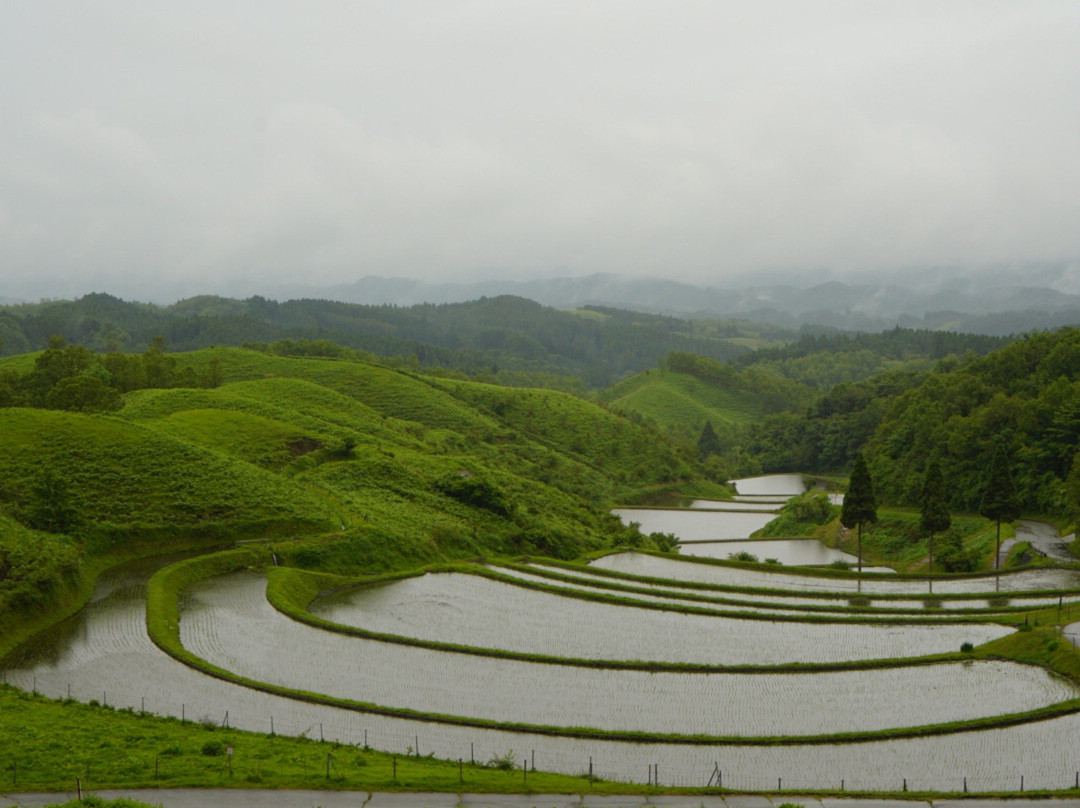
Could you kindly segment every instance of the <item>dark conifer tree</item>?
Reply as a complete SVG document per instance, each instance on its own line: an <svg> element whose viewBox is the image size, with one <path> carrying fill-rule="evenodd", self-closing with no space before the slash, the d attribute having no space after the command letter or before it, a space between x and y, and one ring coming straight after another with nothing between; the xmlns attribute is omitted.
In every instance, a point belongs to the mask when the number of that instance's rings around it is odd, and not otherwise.
<svg viewBox="0 0 1080 808"><path fill-rule="evenodd" d="M697 445L701 459L705 460L711 455L720 455L722 448L719 439L714 430L710 421L707 420L703 428L700 436Z"/></svg>
<svg viewBox="0 0 1080 808"><path fill-rule="evenodd" d="M995 450L987 482L979 512L983 516L996 522L997 526L994 568L999 569L1001 522L1013 522L1020 516L1020 510L1015 487L1005 448L1000 445Z"/></svg>
<svg viewBox="0 0 1080 808"><path fill-rule="evenodd" d="M848 529L857 528L858 546L858 571L861 572L862 563L861 540L863 525L877 522L876 501L873 486L869 471L861 453L856 456L850 477L848 489L841 510L841 524Z"/></svg>
<svg viewBox="0 0 1080 808"><path fill-rule="evenodd" d="M929 551L930 573L933 574L934 548L934 534L948 529L951 525L951 520L944 494L944 483L940 465L937 460L933 460L928 466L922 490L921 515L920 525L922 530L929 533Z"/></svg>

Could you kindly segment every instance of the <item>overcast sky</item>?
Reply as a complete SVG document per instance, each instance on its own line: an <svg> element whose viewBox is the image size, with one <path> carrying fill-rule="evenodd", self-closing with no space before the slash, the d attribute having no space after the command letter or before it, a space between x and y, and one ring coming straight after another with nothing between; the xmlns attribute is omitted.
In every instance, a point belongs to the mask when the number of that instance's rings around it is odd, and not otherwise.
<svg viewBox="0 0 1080 808"><path fill-rule="evenodd" d="M444 280L617 272L721 285L724 278L765 268L864 268L1080 258L1080 4L1074 0L959 1L577 0L263 2L122 0L0 0L0 277L14 281L69 276L114 280L187 277L212 283L237 276L331 284L372 274Z"/></svg>

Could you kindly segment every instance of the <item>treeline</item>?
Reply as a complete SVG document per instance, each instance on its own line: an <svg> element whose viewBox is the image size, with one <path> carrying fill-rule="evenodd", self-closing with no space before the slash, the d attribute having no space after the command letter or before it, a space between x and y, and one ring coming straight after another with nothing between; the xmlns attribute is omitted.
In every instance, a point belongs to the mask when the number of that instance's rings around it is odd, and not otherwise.
<svg viewBox="0 0 1080 808"><path fill-rule="evenodd" d="M0 308L0 339L5 355L43 349L53 334L100 352L145 350L159 334L178 350L257 343L270 344L284 340L326 341L387 358L476 375L511 371L580 377L588 388L604 387L620 377L653 367L670 351L688 351L726 362L750 350L730 340L742 334L736 325L725 329L703 327L684 319L608 309L564 312L517 297L484 298L467 303L403 307L361 305L322 300L273 301L260 297L238 300L215 297L196 297L165 307L126 302L105 294L92 294L74 301L54 301Z"/></svg>
<svg viewBox="0 0 1080 808"><path fill-rule="evenodd" d="M952 356L981 356L1015 341L1016 337L999 337L943 331L919 330L898 327L879 333L836 333L824 335L805 334L796 341L780 347L762 349L750 356L737 358L734 363L738 366L752 366L771 371L793 381L822 390L828 390L835 385L862 380L881 373L901 368L923 370L930 370L936 361Z"/></svg>
<svg viewBox="0 0 1080 808"><path fill-rule="evenodd" d="M955 510L977 511L993 455L1000 448L1009 456L1018 496L1026 513L1075 514L1080 508L1080 330L1070 328L1051 333L1036 334L979 358L946 357L933 372L884 374L868 381L837 386L803 414L774 416L753 427L748 448L767 471L804 469L843 470L862 448L882 500L902 504L917 504L928 461L938 458L947 484L948 505Z"/></svg>
<svg viewBox="0 0 1080 808"><path fill-rule="evenodd" d="M197 374L191 367L179 368L175 358L167 354L165 340L159 336L142 354L126 354L115 351L100 355L83 346L69 343L61 336L55 335L49 340L47 349L35 358L33 370L25 374L9 368L0 370L0 407L32 407L83 412L107 412L119 409L123 403L122 394L139 389L185 387L218 387L223 381L220 363L212 358L203 374Z"/></svg>
<svg viewBox="0 0 1080 808"><path fill-rule="evenodd" d="M869 351L881 357L900 360L918 357L942 359L950 355L963 355L969 353L984 355L1016 340L1015 336L992 336L978 334L905 328L898 326L893 329L875 333L849 333L845 332L822 334L806 333L787 345L756 351L751 361L780 361L800 358L819 353L837 354ZM735 364L745 364L748 359L744 358Z"/></svg>

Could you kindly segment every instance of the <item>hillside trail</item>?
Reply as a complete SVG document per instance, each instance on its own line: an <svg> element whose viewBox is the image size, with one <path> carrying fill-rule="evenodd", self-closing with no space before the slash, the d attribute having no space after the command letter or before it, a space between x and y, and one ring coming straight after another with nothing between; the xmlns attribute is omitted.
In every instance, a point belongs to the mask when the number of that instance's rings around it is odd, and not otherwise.
<svg viewBox="0 0 1080 808"><path fill-rule="evenodd" d="M999 567L1003 565L1012 547L1021 542L1027 542L1039 553L1049 558L1060 561L1066 561L1075 560L1076 556L1069 550L1068 543L1075 539L1074 533L1062 538L1053 525L1045 522L1026 519L1020 519L1017 525L1014 538L1004 540L1001 545L998 560Z"/></svg>

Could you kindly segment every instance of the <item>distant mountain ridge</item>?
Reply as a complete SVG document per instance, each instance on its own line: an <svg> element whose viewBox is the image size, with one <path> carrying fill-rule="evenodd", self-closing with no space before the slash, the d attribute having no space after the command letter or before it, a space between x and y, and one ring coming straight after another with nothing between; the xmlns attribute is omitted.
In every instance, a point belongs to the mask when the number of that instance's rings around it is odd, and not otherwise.
<svg viewBox="0 0 1080 808"><path fill-rule="evenodd" d="M1018 334L1080 323L1080 263L1058 263L1005 265L975 270L947 267L854 273L835 278L826 270L808 272L768 272L718 279L717 285L689 283L674 279L599 273L577 277L515 278L454 282L370 275L346 284L278 283L261 279L223 278L214 283L184 278L133 279L123 284L103 280L95 291L167 306L184 299L220 296L240 299L256 296L280 302L299 299L324 300L373 306L465 303L487 298L514 296L565 311L595 306L676 317L737 318L795 330L806 327L874 332L898 326L998 335ZM30 287L29 281L8 283L0 303L13 304L32 299L74 299L87 293L90 280L75 278Z"/></svg>
<svg viewBox="0 0 1080 808"><path fill-rule="evenodd" d="M852 330L877 330L900 326L1004 334L1048 328L1080 322L1080 296L1047 286L1032 285L1023 273L988 278L971 276L917 289L900 285L828 281L810 286L783 284L737 288L705 287L668 280L597 274L574 278L521 281L489 281L466 283L430 283L416 280L369 276L350 284L324 288L319 295L308 289L308 295L371 305L463 302L487 296L516 295L559 309L575 309L587 306L607 306L655 314L747 319L792 328L813 325Z"/></svg>

